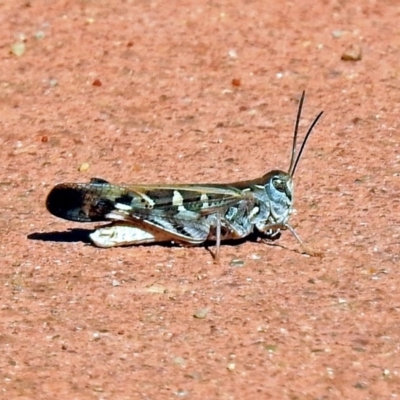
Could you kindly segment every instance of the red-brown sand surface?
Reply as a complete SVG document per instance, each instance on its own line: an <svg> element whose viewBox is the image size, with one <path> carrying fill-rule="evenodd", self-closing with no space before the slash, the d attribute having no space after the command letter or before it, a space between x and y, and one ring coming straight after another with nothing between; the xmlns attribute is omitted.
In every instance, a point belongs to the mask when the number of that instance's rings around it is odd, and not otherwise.
<svg viewBox="0 0 400 400"><path fill-rule="evenodd" d="M252 0L232 1L90 0L82 1L8 0L0 3L1 199L0 268L0 398L9 399L395 399L400 397L400 201L400 74L400 3L396 1L296 1ZM302 132L321 109L326 113L310 139L296 175L296 213L291 220L308 245L325 253L324 259L302 256L299 245L287 231L275 245L251 242L222 246L221 263L215 266L205 247L185 248L154 245L125 248L99 249L87 244L86 237L93 227L56 219L45 210L45 198L54 184L65 181L88 181L93 175L118 183L226 182L254 178L274 168L287 169L298 97L305 88L307 95L302 123ZM349 47L361 52L361 61L342 61ZM81 164L89 162L89 170L79 171ZM205 310L205 318L193 318Z"/></svg>

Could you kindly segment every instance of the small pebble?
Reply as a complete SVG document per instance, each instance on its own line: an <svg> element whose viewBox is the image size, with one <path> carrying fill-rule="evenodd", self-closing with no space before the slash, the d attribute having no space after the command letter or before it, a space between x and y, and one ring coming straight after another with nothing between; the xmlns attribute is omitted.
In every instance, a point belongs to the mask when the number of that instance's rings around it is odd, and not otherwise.
<svg viewBox="0 0 400 400"><path fill-rule="evenodd" d="M332 36L335 38L339 38L343 36L343 31L339 29L334 30L332 32Z"/></svg>
<svg viewBox="0 0 400 400"><path fill-rule="evenodd" d="M185 360L181 357L175 357L173 360L174 364L182 366L185 366Z"/></svg>
<svg viewBox="0 0 400 400"><path fill-rule="evenodd" d="M227 365L227 369L230 371L233 371L234 370L236 366L235 363L230 363Z"/></svg>
<svg viewBox="0 0 400 400"><path fill-rule="evenodd" d="M100 79L95 79L92 83L92 85L98 87L102 86L102 83Z"/></svg>
<svg viewBox="0 0 400 400"><path fill-rule="evenodd" d="M34 38L37 40L40 40L44 38L45 36L45 32L40 30L38 32L37 30L34 34Z"/></svg>
<svg viewBox="0 0 400 400"><path fill-rule="evenodd" d="M237 53L235 49L230 49L228 52L229 57L233 58L237 58L238 57Z"/></svg>
<svg viewBox="0 0 400 400"><path fill-rule="evenodd" d="M232 86L237 87L241 86L241 80L237 78L233 78L231 82Z"/></svg>
<svg viewBox="0 0 400 400"><path fill-rule="evenodd" d="M266 343L265 348L269 353L272 353L276 351L277 349L277 345L271 344L267 344Z"/></svg>
<svg viewBox="0 0 400 400"><path fill-rule="evenodd" d="M164 286L156 284L153 285L148 287L147 286L146 291L149 293L153 293L164 294L168 292L168 291Z"/></svg>
<svg viewBox="0 0 400 400"><path fill-rule="evenodd" d="M231 261L229 265L233 267L239 267L239 268L244 266L245 263L244 260L238 259L235 259L231 260Z"/></svg>
<svg viewBox="0 0 400 400"><path fill-rule="evenodd" d="M188 391L181 389L179 389L176 393L175 391L176 396L181 397L186 397L189 393Z"/></svg>
<svg viewBox="0 0 400 400"><path fill-rule="evenodd" d="M11 53L16 56L18 57L22 56L25 52L26 48L26 46L24 42L17 42L11 45Z"/></svg>
<svg viewBox="0 0 400 400"><path fill-rule="evenodd" d="M204 309L199 309L194 313L193 317L198 319L202 319L206 318L206 317L208 313L208 309L206 308L202 308Z"/></svg>
<svg viewBox="0 0 400 400"><path fill-rule="evenodd" d="M79 172L84 172L88 171L90 166L89 163L85 162L81 164L78 169Z"/></svg>
<svg viewBox="0 0 400 400"><path fill-rule="evenodd" d="M341 57L341 60L346 61L360 61L362 58L362 50L360 46L358 45L353 45L350 45L344 52Z"/></svg>
<svg viewBox="0 0 400 400"><path fill-rule="evenodd" d="M50 87L53 87L58 86L58 81L57 79L53 79L53 78L48 81L50 82L48 82Z"/></svg>

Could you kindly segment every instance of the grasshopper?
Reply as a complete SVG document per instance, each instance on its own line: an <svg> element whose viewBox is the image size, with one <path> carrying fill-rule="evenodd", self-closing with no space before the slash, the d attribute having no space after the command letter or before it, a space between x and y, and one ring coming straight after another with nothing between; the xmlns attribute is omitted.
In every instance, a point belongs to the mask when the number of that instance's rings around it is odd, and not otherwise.
<svg viewBox="0 0 400 400"><path fill-rule="evenodd" d="M207 241L215 241L216 247L214 258L218 259L221 241L247 238L251 234L255 234L262 239L273 239L279 237L281 230L289 230L301 245L304 252L310 255L318 254L307 247L288 221L293 212L294 190L293 178L308 138L322 115L322 110L310 125L298 152L296 154L298 132L305 94L304 90L299 102L294 130L289 171L273 170L256 179L223 184L164 184L148 185L126 184L117 185L98 178L92 178L89 183L59 183L51 190L46 201L47 210L52 214L63 219L79 222L91 222L108 221L109 224L97 227L90 237L93 243L100 247L108 247L134 245L157 242L172 242L183 245L199 245Z"/></svg>

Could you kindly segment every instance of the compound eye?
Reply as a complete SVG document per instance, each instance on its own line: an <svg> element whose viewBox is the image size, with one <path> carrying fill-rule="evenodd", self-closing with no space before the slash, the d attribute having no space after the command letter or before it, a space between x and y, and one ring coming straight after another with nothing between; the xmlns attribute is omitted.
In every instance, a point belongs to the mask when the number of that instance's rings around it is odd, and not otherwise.
<svg viewBox="0 0 400 400"><path fill-rule="evenodd" d="M285 182L280 179L275 179L274 181L273 179L273 184L276 190L283 193L285 192Z"/></svg>

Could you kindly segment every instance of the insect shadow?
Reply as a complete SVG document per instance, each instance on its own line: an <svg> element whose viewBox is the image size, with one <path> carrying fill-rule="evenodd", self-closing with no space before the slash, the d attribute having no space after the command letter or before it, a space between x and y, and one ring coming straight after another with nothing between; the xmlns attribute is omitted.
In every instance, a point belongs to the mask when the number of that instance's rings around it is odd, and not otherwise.
<svg viewBox="0 0 400 400"><path fill-rule="evenodd" d="M35 232L28 235L27 236L28 239L33 240L49 242L64 242L69 243L76 242L91 243L89 236L93 231L88 229L70 229L67 231L39 232Z"/></svg>

